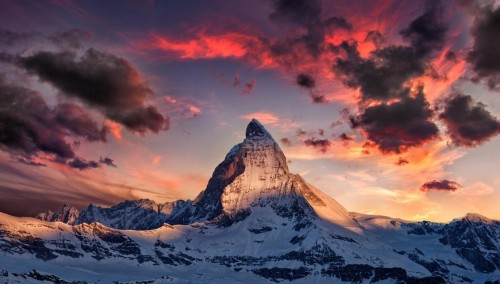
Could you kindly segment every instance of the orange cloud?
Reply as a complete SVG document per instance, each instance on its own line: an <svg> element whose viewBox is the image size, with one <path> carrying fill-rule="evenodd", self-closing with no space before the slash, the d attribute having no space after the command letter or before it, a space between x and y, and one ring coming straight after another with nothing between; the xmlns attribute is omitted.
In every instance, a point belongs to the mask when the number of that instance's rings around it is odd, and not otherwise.
<svg viewBox="0 0 500 284"><path fill-rule="evenodd" d="M166 110L169 114L173 115L178 114L176 115L184 116L189 115L187 116L195 117L199 116L202 112L201 108L189 102L189 98L176 98L166 95L161 98L160 100L156 100L156 105L162 106L161 108Z"/></svg>
<svg viewBox="0 0 500 284"><path fill-rule="evenodd" d="M243 58L252 60L261 68L269 68L276 67L276 64L264 46L262 42L258 37L250 35L233 32L213 35L200 31L195 34L192 38L186 40L182 39L174 39L164 36L158 34L154 34L152 40L146 43L140 45L147 48L154 49L158 49L172 54L181 59L202 59L231 58L238 59Z"/></svg>
<svg viewBox="0 0 500 284"><path fill-rule="evenodd" d="M252 113L241 116L241 118L248 121L254 118L260 121L261 123L266 124L275 124L279 122L280 120L281 119L277 116L271 113L263 112L254 112L256 113Z"/></svg>
<svg viewBox="0 0 500 284"><path fill-rule="evenodd" d="M123 127L119 124L113 121L109 120L105 120L104 124L108 129L111 134L116 140L121 141L122 139L122 133Z"/></svg>

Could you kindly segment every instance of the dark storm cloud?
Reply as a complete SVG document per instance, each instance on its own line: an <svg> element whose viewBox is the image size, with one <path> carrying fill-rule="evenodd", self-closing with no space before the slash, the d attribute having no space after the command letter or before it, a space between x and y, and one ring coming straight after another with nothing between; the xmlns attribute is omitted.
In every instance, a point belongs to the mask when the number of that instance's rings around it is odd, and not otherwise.
<svg viewBox="0 0 500 284"><path fill-rule="evenodd" d="M411 79L424 74L427 69L427 62L431 54L443 46L446 36L447 27L442 18L442 10L439 1L429 1L423 14L411 22L408 27L400 32L403 38L409 45L392 45L374 50L369 58L362 58L357 48L357 42L344 42L334 48L336 52L342 54L335 61L333 69L347 87L354 88L360 88L363 100L386 100L398 97L407 82ZM381 36L372 31L368 33L367 39L376 39Z"/></svg>
<svg viewBox="0 0 500 284"><path fill-rule="evenodd" d="M435 180L424 183L421 187L422 192L423 191L436 190L445 191L454 191L462 187L461 185L454 181L445 179L443 180Z"/></svg>
<svg viewBox="0 0 500 284"><path fill-rule="evenodd" d="M322 15L323 9L320 0L276 0L274 3L274 11L269 15L270 20L285 27L287 31L284 37L277 39L263 39L264 46L268 47L274 60L290 71L300 69L299 66L313 58L318 58L322 53L329 52L328 45L325 41L325 36L336 30L351 30L352 26L343 18L333 16L323 20ZM313 103L323 104L328 102L325 96L313 91L316 83L314 78L311 74L301 73L295 79L296 84L308 90Z"/></svg>
<svg viewBox="0 0 500 284"><path fill-rule="evenodd" d="M367 59L362 58L358 51L356 42L342 42L338 48L346 56L335 59L334 71L346 86L352 88L360 88L362 100L386 100L398 97L407 81L415 77L423 74L425 70L425 62L418 57L413 48L406 46L391 46L374 51L371 57Z"/></svg>
<svg viewBox="0 0 500 284"><path fill-rule="evenodd" d="M426 56L435 50L438 50L442 48L446 37L447 27L443 20L443 8L441 5L440 1L426 1L426 9L423 15L422 15L411 22L408 27L400 32L404 39L408 41L414 49L418 56Z"/></svg>
<svg viewBox="0 0 500 284"><path fill-rule="evenodd" d="M71 146L64 140L64 136L55 122L52 113L40 94L22 87L6 84L4 80L0 77L0 147L9 152L18 153L27 157L35 155L39 152L43 152L55 155L62 158L73 158L75 155Z"/></svg>
<svg viewBox="0 0 500 284"><path fill-rule="evenodd" d="M345 133L341 133L343 134L339 135L340 140L343 141L352 141L353 139L353 137Z"/></svg>
<svg viewBox="0 0 500 284"><path fill-rule="evenodd" d="M383 49L379 49L373 52L371 57L367 59L362 58L358 51L356 42L344 42L338 47L346 54L346 58L338 58L335 60L334 71L348 88L360 88L362 96L362 100L388 100L393 98L397 98L404 88L404 84L413 78L424 74L426 67L425 61L420 58L412 47L404 46L390 46Z"/></svg>
<svg viewBox="0 0 500 284"><path fill-rule="evenodd" d="M330 148L333 145L331 141L327 139L319 139L313 138L309 138L303 141L306 146L312 147L316 149L322 153L326 153Z"/></svg>
<svg viewBox="0 0 500 284"><path fill-rule="evenodd" d="M446 125L448 133L455 144L461 146L473 147L487 141L496 135L500 134L500 121L487 110L485 105L479 102L476 103L471 96L458 93L455 93L445 99L442 113L438 116Z"/></svg>
<svg viewBox="0 0 500 284"><path fill-rule="evenodd" d="M458 57L456 52L452 51L448 51L445 56L446 60L451 61L457 61Z"/></svg>
<svg viewBox="0 0 500 284"><path fill-rule="evenodd" d="M474 39L473 47L467 58L475 72L474 80L478 81L482 80L487 84L490 89L500 90L500 7L495 8L491 5L487 5L487 6L479 10L473 27L471 31Z"/></svg>
<svg viewBox="0 0 500 284"><path fill-rule="evenodd" d="M360 128L366 135L368 140L373 143L384 153L399 153L411 147L418 146L427 141L438 137L438 127L432 122L433 114L423 92L423 87L419 87L416 94L410 94L407 84L414 78L425 75L430 76L436 79L441 78L430 66L429 62L434 54L443 47L446 38L447 26L442 19L442 8L439 1L427 1L423 14L412 21L400 33L407 45L385 45L381 34L375 31L369 32L365 40L372 40L377 48L366 58L361 57L356 42L342 42L339 46L334 46L333 51L340 55L334 62L333 70L338 77L347 87L360 90L359 114L347 116L353 128Z"/></svg>
<svg viewBox="0 0 500 284"><path fill-rule="evenodd" d="M99 159L99 163L109 166L117 168L115 167L117 167L113 160L107 157L103 158L102 157Z"/></svg>
<svg viewBox="0 0 500 284"><path fill-rule="evenodd" d="M18 58L17 64L32 74L37 75L41 80L49 83L61 90L63 94L76 98L89 105L98 109L107 117L125 126L131 131L141 134L145 134L149 132L157 133L163 130L167 130L169 126L169 118L163 116L155 106L145 106L145 99L153 94L147 83L142 80L138 71L126 60L105 52L98 51L94 49L89 49L79 58L72 52L67 51L57 52L41 51L30 56Z"/></svg>
<svg viewBox="0 0 500 284"><path fill-rule="evenodd" d="M280 54L283 53L289 53L291 48L298 44L303 44L311 55L317 56L321 51L321 45L324 39L324 29L320 18L322 9L321 4L318 0L279 0L274 2L275 4L275 10L271 13L270 18L272 21L296 25L302 27L306 30L305 34L299 37L290 37L283 40L276 44L273 49L274 53Z"/></svg>
<svg viewBox="0 0 500 284"><path fill-rule="evenodd" d="M373 31L369 31L366 36L365 41L369 41L373 43L377 49L381 48L386 42L384 37L383 36L380 32L376 30L371 30Z"/></svg>
<svg viewBox="0 0 500 284"><path fill-rule="evenodd" d="M325 104L329 102L328 101L324 95L320 94L318 94L315 90L316 82L314 78L311 74L305 73L300 73L296 78L296 84L301 87L308 90L308 93L313 103L321 104Z"/></svg>
<svg viewBox="0 0 500 284"><path fill-rule="evenodd" d="M95 161L87 161L78 157L77 157L72 160L68 162L67 163L68 166L72 168L77 169L81 171L85 170L92 169L100 167L99 163Z"/></svg>
<svg viewBox="0 0 500 284"><path fill-rule="evenodd" d="M92 33L88 31L74 28L76 29L71 29L59 32L47 37L52 43L63 48L70 48L77 49L81 47L81 42L87 40L92 37Z"/></svg>
<svg viewBox="0 0 500 284"><path fill-rule="evenodd" d="M335 17L335 16L329 18L323 22L323 25L329 28L337 29L350 30L352 29L352 25L345 19L340 17Z"/></svg>
<svg viewBox="0 0 500 284"><path fill-rule="evenodd" d="M28 165L39 166L44 165L34 159L38 157L45 159L52 159L57 162L63 163L76 157L73 147L66 139L82 137L89 141L104 141L106 133L103 128L99 129L96 122L92 120L91 116L78 106L70 104L59 105L54 109L49 108L40 94L26 88L6 83L4 79L0 76L0 149L10 154L14 160Z"/></svg>
<svg viewBox="0 0 500 284"><path fill-rule="evenodd" d="M432 120L433 113L429 105L421 91L413 97L409 95L407 91L401 100L393 103L383 103L365 108L362 113L357 116L350 116L352 128L361 128L365 133L368 140L376 144L382 152L388 152L399 153L410 147L418 146L429 140L436 138L438 135L438 129Z"/></svg>
<svg viewBox="0 0 500 284"><path fill-rule="evenodd" d="M274 10L269 16L272 21L279 23L297 26L305 30L305 32L299 36L290 36L275 43L271 49L275 55L286 55L293 53L294 49L298 46L302 45L311 56L316 57L324 51L324 42L325 34L330 30L340 29L351 30L351 25L345 19L338 17L331 17L325 20L321 19L322 7L319 0L278 0L274 2Z"/></svg>
<svg viewBox="0 0 500 284"><path fill-rule="evenodd" d="M56 106L54 112L54 119L57 124L70 131L72 135L83 137L88 141L101 141L106 142L107 129L104 127L99 128L96 121L94 121L89 113L78 105L70 103L63 103Z"/></svg>
<svg viewBox="0 0 500 284"><path fill-rule="evenodd" d="M315 87L315 81L313 77L309 74L302 73L298 75L297 74L296 81L297 85L298 85L307 89L311 89Z"/></svg>

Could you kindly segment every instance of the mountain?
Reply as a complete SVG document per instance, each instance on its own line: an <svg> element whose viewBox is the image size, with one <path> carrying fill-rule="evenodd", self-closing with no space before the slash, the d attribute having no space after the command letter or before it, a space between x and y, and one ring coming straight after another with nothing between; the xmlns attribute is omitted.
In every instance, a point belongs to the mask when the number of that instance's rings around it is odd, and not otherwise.
<svg viewBox="0 0 500 284"><path fill-rule="evenodd" d="M109 208L90 205L80 213L72 224L45 214L38 219L14 217L0 213L0 279L8 282L46 280L59 283L67 281L146 283L250 283L293 281L299 283L349 282L354 283L481 283L500 280L500 259L498 255L500 235L499 222L471 214L447 224L424 222L413 223L387 217L350 213L333 199L310 185L299 176L289 172L284 154L267 130L256 120L252 120L247 127L245 140L231 149L224 159L215 169L205 189L192 201L180 201L158 204L150 200L126 201Z"/></svg>
<svg viewBox="0 0 500 284"><path fill-rule="evenodd" d="M158 204L151 200L145 199L139 200L125 201L109 208L104 208L91 204L86 208L82 210L75 220L74 225L85 223L89 223L98 222L109 227L118 229L141 230L145 230L159 228L165 223L171 223L178 224L175 220L178 214L183 214L184 210L191 208L191 201L185 201L181 200L173 202Z"/></svg>
<svg viewBox="0 0 500 284"><path fill-rule="evenodd" d="M77 219L79 215L79 210L65 203L59 212L53 212L49 210L43 213L39 213L35 218L39 219L43 221L56 222L62 222L70 225L74 224Z"/></svg>

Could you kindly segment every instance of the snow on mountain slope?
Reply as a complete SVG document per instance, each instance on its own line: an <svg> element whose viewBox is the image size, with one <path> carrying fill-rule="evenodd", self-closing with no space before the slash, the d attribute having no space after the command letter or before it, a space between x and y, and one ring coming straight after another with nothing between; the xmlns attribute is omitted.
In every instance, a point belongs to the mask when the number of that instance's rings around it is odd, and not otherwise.
<svg viewBox="0 0 500 284"><path fill-rule="evenodd" d="M494 280L500 280L500 222L492 220L478 214L468 214L462 218L456 219L447 224L424 221L420 222L411 222L383 216L376 216L351 213L362 226L383 240L397 252L424 266L435 275L455 276L455 281L474 282L475 279L482 279L486 276Z"/></svg>
<svg viewBox="0 0 500 284"><path fill-rule="evenodd" d="M214 283L241 283L271 281L295 281L299 283L323 283L327 281L403 283L414 281L418 283L466 283L500 279L498 264L498 222L472 215L447 225L425 222L411 223L391 218L350 213L333 199L309 185L299 176L289 172L284 154L272 137L258 121L252 120L247 127L244 141L232 148L225 158L216 168L206 187L194 201L178 201L159 205L150 200L126 201L109 208L90 205L79 214L74 226L58 222L45 222L29 218L16 218L0 213L0 271L0 279L11 279L55 276L68 281L84 280L94 282L153 280L169 282Z"/></svg>

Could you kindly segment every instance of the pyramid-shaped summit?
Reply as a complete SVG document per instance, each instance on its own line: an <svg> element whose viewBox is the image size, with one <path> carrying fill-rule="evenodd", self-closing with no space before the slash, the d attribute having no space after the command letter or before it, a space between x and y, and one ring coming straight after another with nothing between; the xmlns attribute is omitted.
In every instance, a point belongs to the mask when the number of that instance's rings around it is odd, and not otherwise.
<svg viewBox="0 0 500 284"><path fill-rule="evenodd" d="M183 215L173 223L190 223L210 220L230 224L243 219L250 215L255 208L270 207L277 215L290 217L302 225L309 224L320 214L349 227L358 227L358 225L344 208L334 200L308 185L300 176L289 172L285 155L271 135L258 120L252 119L246 129L246 136L244 141L234 146L214 171L205 190L201 192L193 202L191 210L186 210ZM321 207L317 211L314 207Z"/></svg>
<svg viewBox="0 0 500 284"><path fill-rule="evenodd" d="M260 138L267 138L273 140L272 136L269 133L264 127L257 119L253 118L246 128L246 137L247 139Z"/></svg>

